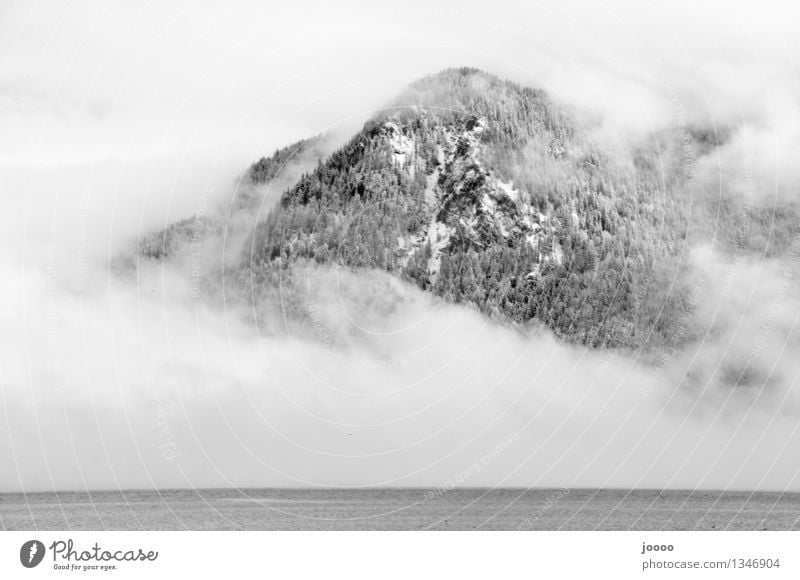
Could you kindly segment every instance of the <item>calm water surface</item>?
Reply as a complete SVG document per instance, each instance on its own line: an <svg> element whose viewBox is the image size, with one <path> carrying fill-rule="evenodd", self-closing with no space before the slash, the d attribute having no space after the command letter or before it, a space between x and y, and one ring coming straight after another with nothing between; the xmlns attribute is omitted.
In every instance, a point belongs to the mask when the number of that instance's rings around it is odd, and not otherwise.
<svg viewBox="0 0 800 580"><path fill-rule="evenodd" d="M0 529L13 530L87 530L110 529L135 530L424 530L696 530L800 530L800 494L697 491L510 489L464 489L441 491L420 489L312 490L290 489L229 489L221 490L106 491L15 494L0 494Z"/></svg>

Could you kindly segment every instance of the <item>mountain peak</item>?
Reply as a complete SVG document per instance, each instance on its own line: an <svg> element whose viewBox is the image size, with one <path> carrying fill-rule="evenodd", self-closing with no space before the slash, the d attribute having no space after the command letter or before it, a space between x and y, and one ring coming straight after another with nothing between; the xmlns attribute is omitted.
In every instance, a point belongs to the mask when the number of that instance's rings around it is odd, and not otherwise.
<svg viewBox="0 0 800 580"><path fill-rule="evenodd" d="M521 86L475 68L462 67L448 69L422 78L412 83L374 117L379 120L391 115L401 120L408 119L422 112L451 120L460 115L482 116L493 123L502 125L501 130L513 130L511 120L517 118L514 124L520 128L543 123L551 128L558 126L566 127L574 124L571 112L551 100L544 91Z"/></svg>

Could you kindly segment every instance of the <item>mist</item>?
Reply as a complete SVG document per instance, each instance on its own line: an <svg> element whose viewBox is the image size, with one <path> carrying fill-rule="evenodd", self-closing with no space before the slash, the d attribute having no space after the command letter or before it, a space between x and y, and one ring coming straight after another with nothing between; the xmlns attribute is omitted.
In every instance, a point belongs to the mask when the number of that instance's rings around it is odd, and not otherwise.
<svg viewBox="0 0 800 580"><path fill-rule="evenodd" d="M4 364L3 403L8 430L0 451L7 466L2 483L5 489L222 486L235 485L438 486L459 480L460 485L687 487L766 489L794 487L797 469L797 394L785 391L785 380L797 374L797 363L783 361L778 402L789 396L789 405L720 406L677 387L670 374L636 362L630 353L588 350L559 343L545 331L525 335L491 322L473 310L439 301L385 274L312 268L304 272L313 322L304 332L265 333L247 323L244 311L210 309L192 295L189 280L159 265L141 271L138 285L97 276L80 296L45 280L25 293L25 324L6 328L4 335L25 336L16 364ZM465 478L462 473L478 461L481 469Z"/></svg>
<svg viewBox="0 0 800 580"><path fill-rule="evenodd" d="M798 88L795 76L798 23L776 21L770 8L728 5L701 7L618 2L604 6L501 5L488 17L481 5L329 8L311 3L302 10L234 4L226 11L172 4L140 10L116 5L3 7L0 30L0 120L8 129L0 139L0 297L0 466L0 490L245 486L557 486L800 490L800 406L797 315L800 310L796 231L781 231L788 248L777 255L755 255L725 248L711 236L691 256L695 341L646 360L637 352L586 349L557 341L547 330L523 332L431 296L386 274L317 267L298 272L307 320L287 319L278 300L253 323L255 305L232 300L225 282L209 296L198 294L188 259L141 263L122 273L113 264L122 256L133 256L139 239L178 220L209 211L225 214L249 163L295 140L324 132L346 137L411 81L449 66L476 66L523 84L542 88L593 120L596 138L623 150L664 131L701 127L721 136L720 146L680 158L693 166L690 196L777 209L800 202ZM242 237L201 248L204 269L241 253ZM259 189L261 220L288 182ZM299 44L284 31L307 31ZM150 35L150 49L141 52L142 34Z"/></svg>

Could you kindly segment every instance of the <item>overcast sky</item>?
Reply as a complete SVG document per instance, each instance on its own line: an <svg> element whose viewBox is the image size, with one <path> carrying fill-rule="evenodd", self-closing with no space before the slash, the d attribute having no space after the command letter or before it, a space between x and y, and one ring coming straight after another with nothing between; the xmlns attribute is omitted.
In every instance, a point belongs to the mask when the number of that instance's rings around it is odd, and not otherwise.
<svg viewBox="0 0 800 580"><path fill-rule="evenodd" d="M785 12L792 3L760 2L621 1L589 2L397 2L108 2L3 2L0 6L0 123L7 128L0 140L1 162L37 163L180 153L200 148L246 160L294 139L337 126L356 124L410 81L449 66L476 66L530 85L545 87L572 103L608 114L612 122L643 127L673 121L676 103L715 122L727 122L785 107L787 94L796 99L800 20Z"/></svg>

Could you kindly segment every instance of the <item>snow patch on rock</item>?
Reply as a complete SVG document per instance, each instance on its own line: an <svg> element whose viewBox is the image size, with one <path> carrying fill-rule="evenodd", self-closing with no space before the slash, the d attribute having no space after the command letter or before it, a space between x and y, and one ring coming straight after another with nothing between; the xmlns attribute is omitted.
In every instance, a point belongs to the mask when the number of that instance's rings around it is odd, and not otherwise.
<svg viewBox="0 0 800 580"><path fill-rule="evenodd" d="M505 193L507 197L513 201L518 204L522 201L522 197L519 191L514 187L512 183L503 181L498 179L496 182L499 188Z"/></svg>
<svg viewBox="0 0 800 580"><path fill-rule="evenodd" d="M435 282L437 276L440 268L442 252L449 244L452 233L446 224L436 221L434 217L428 231L428 241L431 247L431 256L428 263L428 271L432 282Z"/></svg>
<svg viewBox="0 0 800 580"><path fill-rule="evenodd" d="M442 257L456 240L478 248L503 240L510 245L525 244L539 253L539 264L525 276L529 281L536 278L544 264L562 264L563 250L554 238L561 227L560 222L540 212L538 206L530 204L528 192L519 189L511 182L500 179L481 163L481 134L486 128L486 119L471 116L459 127L436 127L438 144L436 155L438 165L426 178L422 200L431 219L415 233L398 239L398 254L403 265L407 264L410 258L430 244L431 253L427 266L430 281L434 284L440 270ZM422 171L422 166L415 157L417 147L411 127L404 127L401 121L393 119L384 123L382 130L389 142L393 159L413 177L415 171Z"/></svg>
<svg viewBox="0 0 800 580"><path fill-rule="evenodd" d="M408 166L411 171L413 166L410 163L415 147L415 142L413 137L407 136L401 128L395 122L389 121L384 124L384 129L389 138L393 159L402 167Z"/></svg>

